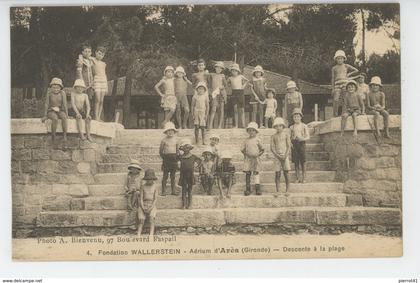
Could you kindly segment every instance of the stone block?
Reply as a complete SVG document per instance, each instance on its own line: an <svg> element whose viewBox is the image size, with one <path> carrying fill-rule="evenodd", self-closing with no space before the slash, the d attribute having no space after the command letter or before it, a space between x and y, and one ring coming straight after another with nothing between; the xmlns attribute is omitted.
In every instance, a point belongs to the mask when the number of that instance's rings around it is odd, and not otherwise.
<svg viewBox="0 0 420 283"><path fill-rule="evenodd" d="M223 210L205 209L189 210L169 209L167 210L158 210L156 218L156 226L161 227L185 227L187 226L196 227L221 226L227 223L225 221L225 216Z"/></svg>
<svg viewBox="0 0 420 283"><path fill-rule="evenodd" d="M316 219L314 210L305 208L299 209L295 208L291 209L267 208L245 208L241 209L225 209L225 215L227 224L242 224L265 223L315 223Z"/></svg>
<svg viewBox="0 0 420 283"><path fill-rule="evenodd" d="M30 182L31 176L31 175L23 173L13 173L12 176L12 184L28 184Z"/></svg>
<svg viewBox="0 0 420 283"><path fill-rule="evenodd" d="M54 160L60 161L65 160L71 160L71 151L56 150L52 150L51 153L51 159Z"/></svg>
<svg viewBox="0 0 420 283"><path fill-rule="evenodd" d="M25 143L25 148L44 148L46 145L45 136L41 135L32 135L28 136L25 136L25 140L24 145Z"/></svg>
<svg viewBox="0 0 420 283"><path fill-rule="evenodd" d="M95 182L93 176L89 174L68 174L64 175L60 175L60 183L69 184L91 184Z"/></svg>
<svg viewBox="0 0 420 283"><path fill-rule="evenodd" d="M358 159L357 159L356 163L356 167L359 168L366 170L372 170L376 168L376 160L372 158L367 157L363 157Z"/></svg>
<svg viewBox="0 0 420 283"><path fill-rule="evenodd" d="M402 179L402 173L401 168L382 168L374 170L375 178L382 180L394 180L398 181Z"/></svg>
<svg viewBox="0 0 420 283"><path fill-rule="evenodd" d="M346 206L363 206L363 199L362 195L358 194L349 194L351 195L347 195Z"/></svg>
<svg viewBox="0 0 420 283"><path fill-rule="evenodd" d="M378 180L372 179L370 180L361 181L361 188L362 188L365 190L388 191L393 191L397 190L397 183L394 181L382 180Z"/></svg>
<svg viewBox="0 0 420 283"><path fill-rule="evenodd" d="M33 194L29 195L26 195L25 198L25 206L30 205L37 205L35 206L41 205L41 195L37 194Z"/></svg>
<svg viewBox="0 0 420 283"><path fill-rule="evenodd" d="M395 161L393 157L387 157L383 156L385 157L380 157L376 159L376 167L379 168L384 168L395 167Z"/></svg>
<svg viewBox="0 0 420 283"><path fill-rule="evenodd" d="M24 191L25 197L32 197L32 195L47 195L52 193L52 186L51 184L43 183L37 183L39 184L29 185L25 185L24 187Z"/></svg>
<svg viewBox="0 0 420 283"><path fill-rule="evenodd" d="M64 161L65 160L58 162L57 166L54 172L56 173L63 174L74 174L78 172L77 163L74 162L69 160L69 161L66 160Z"/></svg>
<svg viewBox="0 0 420 283"><path fill-rule="evenodd" d="M14 173L19 173L21 172L20 165L20 161L12 161L11 164L11 172Z"/></svg>
<svg viewBox="0 0 420 283"><path fill-rule="evenodd" d="M39 148L35 149L32 149L32 159L35 160L46 160L50 159L50 150L45 148Z"/></svg>
<svg viewBox="0 0 420 283"><path fill-rule="evenodd" d="M42 205L42 209L45 211L66 211L70 209L70 205L71 197L63 195L59 195L61 196L48 196L43 199Z"/></svg>
<svg viewBox="0 0 420 283"><path fill-rule="evenodd" d="M78 199L72 198L70 202L70 210L85 210L85 199L83 198L76 198Z"/></svg>
<svg viewBox="0 0 420 283"><path fill-rule="evenodd" d="M401 213L399 209L385 208L370 208L364 207L362 208L356 207L343 208L345 209L337 208L330 209L320 210L322 209L317 210L317 224L322 225L368 225L375 224L379 225L383 224L394 225L399 225L401 222Z"/></svg>
<svg viewBox="0 0 420 283"><path fill-rule="evenodd" d="M13 193L12 196L12 204L14 207L23 206L24 204L24 194L20 193Z"/></svg>
<svg viewBox="0 0 420 283"><path fill-rule="evenodd" d="M122 196L115 196L113 197L89 197L84 199L85 201L85 209L88 210L127 210L128 208L128 201L126 197Z"/></svg>
<svg viewBox="0 0 420 283"><path fill-rule="evenodd" d="M83 161L83 154L82 150L73 150L71 160L75 162L79 162Z"/></svg>
<svg viewBox="0 0 420 283"><path fill-rule="evenodd" d="M38 118L30 118L26 119L11 119L11 133L14 134L46 134L47 132L47 126L46 124L41 122L42 121Z"/></svg>
<svg viewBox="0 0 420 283"><path fill-rule="evenodd" d="M85 197L89 195L88 186L84 184L72 184L70 185L69 186L69 190L68 194L75 197Z"/></svg>
<svg viewBox="0 0 420 283"><path fill-rule="evenodd" d="M90 163L86 162L81 162L77 164L77 169L78 173L85 174L91 173L91 170Z"/></svg>
<svg viewBox="0 0 420 283"><path fill-rule="evenodd" d="M367 190L363 195L365 205L367 206L374 207L383 207L381 206L390 207L399 207L400 203L400 193L397 191L385 191L371 190Z"/></svg>
<svg viewBox="0 0 420 283"><path fill-rule="evenodd" d="M20 161L20 166L21 172L26 173L32 174L37 172L38 170L38 162L34 161Z"/></svg>
<svg viewBox="0 0 420 283"><path fill-rule="evenodd" d="M65 184L52 184L52 194L54 195L63 196L67 194L68 194L69 189L69 185Z"/></svg>
<svg viewBox="0 0 420 283"><path fill-rule="evenodd" d="M51 160L42 160L38 162L38 172L43 173L49 174L55 172L57 167L59 163L59 162Z"/></svg>
<svg viewBox="0 0 420 283"><path fill-rule="evenodd" d="M83 152L83 160L88 162L92 162L96 161L96 150L94 149L84 149Z"/></svg>
<svg viewBox="0 0 420 283"><path fill-rule="evenodd" d="M21 148L23 149L16 149L12 150L12 160L31 160L32 158L32 156L31 149Z"/></svg>
<svg viewBox="0 0 420 283"><path fill-rule="evenodd" d="M11 148L14 149L19 149L24 148L24 136L20 135L12 135L11 138Z"/></svg>

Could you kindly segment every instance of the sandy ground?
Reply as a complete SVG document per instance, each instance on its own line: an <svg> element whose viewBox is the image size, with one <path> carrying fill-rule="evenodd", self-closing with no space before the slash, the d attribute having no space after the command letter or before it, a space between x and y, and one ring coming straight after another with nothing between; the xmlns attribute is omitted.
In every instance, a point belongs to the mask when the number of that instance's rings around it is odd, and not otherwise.
<svg viewBox="0 0 420 283"><path fill-rule="evenodd" d="M20 261L47 261L70 260L145 260L168 259L220 259L287 258L314 258L367 257L397 257L402 256L402 238L376 235L366 235L349 233L338 235L266 235L262 236L254 235L235 235L159 236L153 237L143 236L139 237L123 235L118 236L82 237L57 237L22 239L13 239L12 247L13 251L13 260Z"/></svg>

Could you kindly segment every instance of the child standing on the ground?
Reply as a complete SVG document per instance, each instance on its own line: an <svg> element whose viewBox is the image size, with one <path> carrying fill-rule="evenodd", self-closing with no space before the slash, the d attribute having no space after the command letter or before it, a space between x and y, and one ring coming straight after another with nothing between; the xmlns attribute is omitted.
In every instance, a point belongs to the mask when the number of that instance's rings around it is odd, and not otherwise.
<svg viewBox="0 0 420 283"><path fill-rule="evenodd" d="M177 104L177 99L175 95L174 73L174 68L171 66L167 66L164 71L164 77L154 86L155 90L161 97L161 106L164 110L164 114L165 118L164 117L163 125L170 121L175 112ZM160 87L162 87L164 91L162 94Z"/></svg>
<svg viewBox="0 0 420 283"><path fill-rule="evenodd" d="M264 111L264 107L263 103L266 99L266 93L267 87L265 78L263 77L264 73L263 68L258 64L254 69L252 73L252 81L250 82L251 86L251 90L253 94L250 99L250 103L252 106L252 121L257 122L257 112L258 114L258 123L260 128L264 128L263 121ZM268 127L268 125L266 122L265 126Z"/></svg>
<svg viewBox="0 0 420 283"><path fill-rule="evenodd" d="M67 99L66 93L63 90L63 86L61 78L53 78L50 83L50 90L48 90L46 97L45 104L44 117L40 120L44 122L48 119L52 120L51 128L53 145L55 146L56 134L58 119L60 119L62 124L63 134L63 141L66 142L67 140L67 120L68 116Z"/></svg>
<svg viewBox="0 0 420 283"><path fill-rule="evenodd" d="M197 145L199 138L199 132L201 128L202 140L202 144L205 145L205 131L206 123L209 111L209 99L207 95L206 96L207 88L206 83L201 82L196 85L196 94L193 95L191 108L193 112L193 116L195 131L195 140Z"/></svg>
<svg viewBox="0 0 420 283"><path fill-rule="evenodd" d="M305 163L306 161L306 142L310 137L309 130L306 124L302 122L303 115L300 109L296 108L293 112L293 116L294 124L290 127L291 131L291 138L293 147L292 148L292 158L295 168L296 179L296 183L300 182L301 183L305 183L306 173ZM302 172L301 177L300 176L300 168Z"/></svg>
<svg viewBox="0 0 420 283"><path fill-rule="evenodd" d="M332 77L331 81L333 101L333 114L336 118L338 115L339 106L341 106L343 98L342 92L342 88L351 77L354 74L358 72L358 69L348 64L343 63L347 60L344 50L337 50L334 56L334 60L336 63L336 65L332 67Z"/></svg>
<svg viewBox="0 0 420 283"><path fill-rule="evenodd" d="M204 190L207 194L208 195L212 195L212 190L215 179L216 166L215 157L213 153L212 148L208 147L207 146L202 153L203 159L200 166L199 170L200 174L200 178L201 184Z"/></svg>
<svg viewBox="0 0 420 283"><path fill-rule="evenodd" d="M376 76L371 78L370 87L370 91L367 97L367 106L369 110L370 114L374 115L374 124L377 135L380 136L380 131L378 125L378 120L380 115L383 115L383 120L385 133L385 137L388 138L390 137L389 130L389 112L385 110L386 105L385 100L385 94L381 90L382 85L380 77Z"/></svg>
<svg viewBox="0 0 420 283"><path fill-rule="evenodd" d="M367 100L367 96L369 92L369 86L365 83L366 75L365 73L360 73L357 79L358 87L358 92L362 99L363 103L365 106L366 108ZM360 113L364 115L366 113L364 112Z"/></svg>
<svg viewBox="0 0 420 283"><path fill-rule="evenodd" d="M251 194L251 176L254 175L254 182L257 196L262 194L260 186L260 178L259 173L261 169L260 160L260 156L264 153L264 149L262 144L259 138L257 138L258 130L258 125L254 122L250 122L247 127L246 130L249 136L244 142L241 151L244 156L244 166L243 170L246 175L246 189L244 193L246 197Z"/></svg>
<svg viewBox="0 0 420 283"><path fill-rule="evenodd" d="M184 140L181 145L180 150L184 153L180 157L180 176L178 185L182 187L182 201L183 209L191 209L192 201L192 193L193 185L195 184L194 171L195 166L199 166L201 163L201 159L191 153L193 146L190 140Z"/></svg>
<svg viewBox="0 0 420 283"><path fill-rule="evenodd" d="M125 191L125 195L129 198L128 201L128 206L130 210L135 210L139 208L139 199L141 187L141 184L140 173L142 169L139 162L136 160L132 159L129 165L128 166L128 172L125 181L124 187Z"/></svg>
<svg viewBox="0 0 420 283"><path fill-rule="evenodd" d="M287 83L286 90L287 92L285 98L285 110L286 116L285 118L288 122L288 126L291 126L293 122L292 113L295 108L299 108L302 112L303 110L303 101L302 94L296 90L298 90L296 83L294 81L290 81Z"/></svg>
<svg viewBox="0 0 420 283"><path fill-rule="evenodd" d="M238 128L239 124L239 115L241 118L242 127L245 127L245 116L244 112L245 102L244 90L247 85L249 80L242 75L238 64L233 64L230 69L232 75L228 79L228 84L232 88L231 100L234 108L234 112L235 128Z"/></svg>
<svg viewBox="0 0 420 283"><path fill-rule="evenodd" d="M362 100L360 96L357 91L357 84L353 79L347 82L345 87L346 91L344 99L343 112L341 122L341 135L343 137L347 119L351 114L353 121L354 129L353 136L357 136L357 116L364 112L364 105Z"/></svg>
<svg viewBox="0 0 420 283"><path fill-rule="evenodd" d="M267 89L267 99L265 99L264 104L266 104L266 108L264 117L265 119L265 124L268 129L269 126L269 122L271 119L272 123L276 117L277 105L277 100L274 98L275 94L275 89L271 88Z"/></svg>
<svg viewBox="0 0 420 283"><path fill-rule="evenodd" d="M81 140L85 140L85 137L82 131L82 120L85 119L85 128L87 140L91 142L93 141L90 134L90 121L91 123L90 109L91 109L89 100L88 95L84 92L86 88L83 80L77 79L74 84L74 89L75 91L71 93L71 103L73 115L76 119L77 127Z"/></svg>
<svg viewBox="0 0 420 283"><path fill-rule="evenodd" d="M182 128L187 128L187 124L189 116L190 111L188 99L187 97L188 85L192 85L191 81L189 81L187 77L184 69L182 66L178 66L175 71L175 77L174 81L175 95L177 99L176 112L176 118L179 128L184 129ZM182 110L184 113L183 119L181 120Z"/></svg>
<svg viewBox="0 0 420 283"><path fill-rule="evenodd" d="M149 218L150 226L150 230L149 235L154 235L155 219L157 211L156 204L158 194L156 189L155 182L157 178L153 169L146 169L145 175L143 179L145 183L141 185L139 201L138 218L139 223L138 232L138 236L140 236L142 232L143 226L147 218Z"/></svg>
<svg viewBox="0 0 420 283"><path fill-rule="evenodd" d="M223 199L224 197L223 189L227 188L226 189L226 197L230 198L230 191L235 182L235 167L231 161L232 157L232 155L230 151L223 151L220 157L221 161L217 166L217 173L216 171L217 182L220 194L220 195Z"/></svg>
<svg viewBox="0 0 420 283"><path fill-rule="evenodd" d="M225 75L222 73L224 69L224 62L216 62L215 67L215 73L210 74L211 97L212 97L210 118L209 121L209 129L213 129L213 124L216 113L219 111L219 115L218 120L219 121L218 128L222 128L224 120L224 110L227 97L226 91L227 83Z"/></svg>
<svg viewBox="0 0 420 283"><path fill-rule="evenodd" d="M93 64L91 60L92 50L91 46L85 43L82 47L81 53L78 58L76 64L76 79L83 79L86 87L86 91L85 91L89 98L90 106L94 106L93 100L94 96L93 81L93 73L92 66ZM91 111L90 115L93 115ZM90 109L93 111L93 108Z"/></svg>
<svg viewBox="0 0 420 283"><path fill-rule="evenodd" d="M163 161L162 166L163 175L162 180L162 196L166 195L166 187L168 176L170 176L171 184L171 191L172 195L176 195L175 180L175 175L178 168L178 160L179 150L177 140L175 136L177 130L172 122L167 122L164 127L164 131L163 132L166 136L162 139L159 150L159 154Z"/></svg>
<svg viewBox="0 0 420 283"><path fill-rule="evenodd" d="M95 120L102 122L101 117L103 110L103 104L105 95L108 93L108 84L106 72L106 63L102 61L105 55L106 51L105 47L99 46L95 52L95 57L91 57L92 63L93 61L92 68L94 77L93 80L93 86L95 93Z"/></svg>
<svg viewBox="0 0 420 283"><path fill-rule="evenodd" d="M289 156L291 147L290 134L286 127L285 123L283 118L277 117L273 123L273 128L277 131L271 138L270 148L275 157L275 174L276 196L280 190L281 172L282 170L285 178L286 188L286 194L289 190L290 183L289 178L290 165Z"/></svg>

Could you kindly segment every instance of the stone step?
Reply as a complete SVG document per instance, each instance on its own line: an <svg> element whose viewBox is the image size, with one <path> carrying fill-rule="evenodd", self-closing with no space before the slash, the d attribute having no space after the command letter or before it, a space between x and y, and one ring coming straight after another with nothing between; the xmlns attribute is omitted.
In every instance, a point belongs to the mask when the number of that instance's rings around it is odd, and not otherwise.
<svg viewBox="0 0 420 283"><path fill-rule="evenodd" d="M347 194L330 194L308 193L291 193L287 196L284 194L274 195L272 194L259 196L255 195L246 196L240 195L233 195L229 198L221 198L217 196L197 195L193 195L192 208L195 209L237 208L267 208L298 207L306 206L315 207L342 207L347 205ZM128 210L128 199L124 196L113 196L111 197L91 197L68 199L70 210ZM156 204L158 209L182 209L182 201L181 196L159 196ZM48 208L43 210L62 210L59 208L63 207L63 199L58 199L57 204L50 202Z"/></svg>
<svg viewBox="0 0 420 283"><path fill-rule="evenodd" d="M162 162L162 159L158 153L154 154L107 154L102 157L102 163L124 163L128 164L132 159L136 159L141 163L149 163ZM329 152L306 152L306 161L329 161ZM239 151L235 152L232 152L233 156L232 157L232 161L238 161L242 162L244 158L242 153ZM273 161L274 157L271 152L266 152L261 155L261 161ZM201 158L202 152L192 152Z"/></svg>
<svg viewBox="0 0 420 283"><path fill-rule="evenodd" d="M193 209L189 210L175 209L163 209L157 211L156 222L156 227L210 227L234 224L266 224L270 223L289 224L299 223L323 225L401 225L401 213L399 209L389 208L357 207L283 207L281 208L230 208L208 209ZM103 227L130 226L135 224L136 215L134 211L130 212L126 210L93 210L89 211L47 211L39 213L36 223L38 227Z"/></svg>
<svg viewBox="0 0 420 283"><path fill-rule="evenodd" d="M338 183L330 182L328 183L291 183L289 191L291 193L324 193L335 194L343 192L343 183ZM122 184L118 184L114 185L89 185L89 196L116 196L125 194L124 188ZM276 192L275 184L271 183L264 183L260 185L264 194L271 194ZM238 194L242 195L245 189L245 183L237 183L232 186L231 190L231 194ZM204 195L205 193L200 184L193 185L193 195ZM219 190L215 184L213 187L213 195L219 195ZM282 183L280 188L281 192L284 192L286 184ZM161 186L159 181L156 185L160 193L161 190ZM180 192L180 188L178 186L177 190L178 194ZM170 191L170 187L168 184L167 190ZM255 194L255 190L251 193Z"/></svg>
<svg viewBox="0 0 420 283"><path fill-rule="evenodd" d="M159 144L153 145L143 145L130 144L126 145L111 145L107 147L107 154L119 154L138 155L143 154L141 155L152 154L158 154L159 150ZM324 143L306 143L306 153L315 152L324 152ZM228 150L238 150L238 147L234 145L223 144L219 147L221 151ZM201 152L205 147L201 145L195 148L196 151ZM267 152L270 152L270 144L264 144L264 147Z"/></svg>
<svg viewBox="0 0 420 283"><path fill-rule="evenodd" d="M126 173L99 173L94 176L95 184L123 184L125 181ZM336 171L307 171L306 176L306 183L319 182L334 182L336 174ZM260 183L274 183L275 172L273 171L265 171L260 173ZM242 172L236 172L235 175L237 181L245 179L245 174ZM295 182L295 175L293 170L289 172L291 182ZM162 174L159 172L156 174L159 180L161 178ZM176 174L179 176L179 173Z"/></svg>
<svg viewBox="0 0 420 283"><path fill-rule="evenodd" d="M128 163L99 163L97 167L99 173L107 173L122 172L126 172ZM331 169L331 165L330 161L306 161L306 169L312 171L327 171ZM160 172L162 164L161 162L155 162L153 163L147 163L142 165L144 169L150 168ZM267 171L272 170L274 165L273 161L263 161L261 165L262 171ZM242 171L243 167L243 162L233 162L237 172ZM293 162L291 164L292 168L294 168Z"/></svg>

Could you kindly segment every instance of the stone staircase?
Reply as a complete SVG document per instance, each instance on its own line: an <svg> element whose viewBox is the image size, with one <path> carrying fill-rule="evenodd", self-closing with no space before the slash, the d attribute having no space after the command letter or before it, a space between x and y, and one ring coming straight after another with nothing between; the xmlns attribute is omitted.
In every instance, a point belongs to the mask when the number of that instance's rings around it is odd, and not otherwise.
<svg viewBox="0 0 420 283"><path fill-rule="evenodd" d="M271 129L261 130L260 135L266 150L262 157L264 170L261 174L263 195L244 196L245 178L242 168L242 155L239 150L241 144L246 135L243 129L217 130L221 137L220 150L233 150L233 162L236 168L236 183L232 189L232 198L221 200L218 196L218 188L214 186L212 196L205 195L200 185L195 185L193 189L193 201L191 210L181 210L181 196L159 196L157 203L158 211L156 219L157 233L182 233L199 231L221 231L219 227L227 227L271 225L289 227L292 232L303 228L307 231L314 229L320 231L354 231L370 225L400 225L400 210L393 208L364 207L361 195L345 193L343 183L337 181L336 174L332 167L329 154L325 149L320 136L313 136L307 144L307 175L306 184L295 183L294 171L289 172L292 182L289 196L282 194L274 197L275 187L272 155L269 149L270 136L275 132ZM161 163L158 151L162 135L161 130L121 130L98 163L95 183L88 186L89 194L85 197L72 199L69 210L62 211L51 209L42 211L39 215L37 221L38 226L46 228L60 228L85 227L110 228L133 227L135 220L135 213L128 211L123 186L128 163L132 158L140 161L144 169L151 168L155 169L159 179L157 183L160 191ZM193 136L193 130L184 130L177 134L180 139ZM198 146L192 151L201 156L202 146ZM284 177L282 177L282 191L285 190Z"/></svg>

